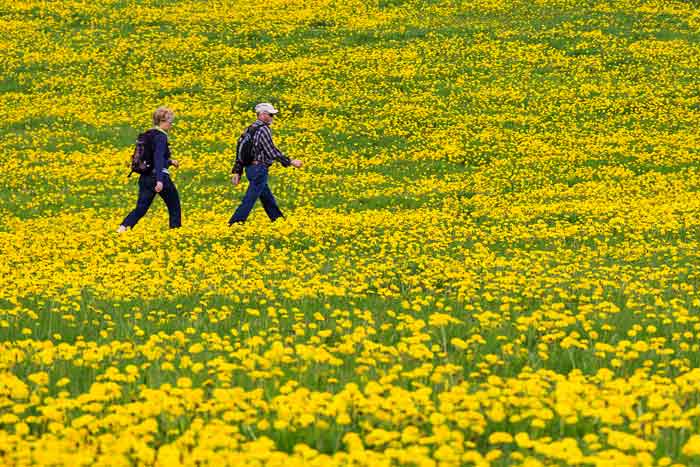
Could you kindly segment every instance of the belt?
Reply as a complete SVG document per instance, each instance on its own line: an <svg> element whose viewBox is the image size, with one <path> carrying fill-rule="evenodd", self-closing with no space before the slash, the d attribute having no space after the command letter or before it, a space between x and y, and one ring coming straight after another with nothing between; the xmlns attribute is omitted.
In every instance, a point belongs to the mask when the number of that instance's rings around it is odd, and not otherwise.
<svg viewBox="0 0 700 467"><path fill-rule="evenodd" d="M265 165L264 162L256 160L254 160L248 165Z"/></svg>

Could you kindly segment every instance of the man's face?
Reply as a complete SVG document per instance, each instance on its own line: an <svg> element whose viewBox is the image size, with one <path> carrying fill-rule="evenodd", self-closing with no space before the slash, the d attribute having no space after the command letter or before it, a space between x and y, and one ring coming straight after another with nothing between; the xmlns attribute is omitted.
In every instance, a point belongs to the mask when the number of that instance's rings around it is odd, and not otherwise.
<svg viewBox="0 0 700 467"><path fill-rule="evenodd" d="M274 115L266 112L262 112L261 115L263 117L263 121L268 124L272 123L274 119Z"/></svg>

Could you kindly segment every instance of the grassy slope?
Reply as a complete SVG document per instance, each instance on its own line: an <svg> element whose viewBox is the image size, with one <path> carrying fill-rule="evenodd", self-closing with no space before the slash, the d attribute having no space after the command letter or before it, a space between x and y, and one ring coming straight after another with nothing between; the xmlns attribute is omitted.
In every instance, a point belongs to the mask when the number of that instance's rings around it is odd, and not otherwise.
<svg viewBox="0 0 700 467"><path fill-rule="evenodd" d="M121 403L143 396L139 384L155 388L187 375L195 386L261 388L269 401L291 380L313 391L337 393L349 383L380 381L413 391L424 385L433 389L432 400L461 382L472 392L492 385L491 376L516 379L533 370L568 376L574 369L591 378L607 368L622 382L637 375L652 392L697 366L697 234L696 165L698 97L693 78L698 66L697 15L684 3L523 2L507 5L420 1L357 3L309 2L305 10L279 1L251 12L266 28L247 21L241 4L223 2L219 11L181 1L137 6L136 2L5 4L0 11L4 19L1 106L0 252L3 256L0 335L7 349L21 349L22 358L3 357L6 368L25 382L30 374L48 370L47 395L79 396L114 367L138 366L134 381L123 385ZM274 128L279 147L308 163L302 171L273 169L272 187L289 219L285 224L269 225L258 207L248 225L233 232L224 225L242 192L226 185L236 133L252 118L250 107L264 99L284 109ZM175 175L185 210L185 228L165 233L165 208L159 202L133 233L117 238L112 232L135 198L135 184L125 178L125 164L134 136L158 104L172 105L178 116L171 146L184 167ZM465 432L482 453L488 450L487 434L495 431L580 439L607 426L639 434L632 418L618 424L590 417L569 425L558 415L543 425L489 418L482 432ZM265 431L284 451L303 441L325 452L335 452L345 431L368 433L365 415L357 414L352 425ZM680 449L692 428L657 430L650 434L656 456L683 460ZM157 444L176 439L192 420L187 415L159 433ZM274 341L290 349L290 361L249 357L271 351ZM78 354L31 357L61 342L69 343ZM370 425L401 429L404 423L416 423L432 434L425 420L408 419L394 426L371 420ZM337 359L312 359L305 346L319 347ZM697 401L697 392L674 400L687 412ZM444 312L459 321L442 326L434 314ZM31 433L43 434L47 426L36 422ZM208 366L193 372L189 358ZM116 341L134 348L106 350ZM71 379L66 387L55 385L64 374ZM163 370L164 361L173 361L177 370Z"/></svg>

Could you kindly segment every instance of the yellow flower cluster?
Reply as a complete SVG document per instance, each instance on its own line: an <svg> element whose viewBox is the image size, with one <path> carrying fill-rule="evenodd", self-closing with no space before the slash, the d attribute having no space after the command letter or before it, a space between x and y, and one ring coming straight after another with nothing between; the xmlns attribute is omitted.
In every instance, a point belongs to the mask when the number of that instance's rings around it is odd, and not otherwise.
<svg viewBox="0 0 700 467"><path fill-rule="evenodd" d="M339 0L177 2L21 0L0 5L0 168L0 462L4 465L218 465L615 466L700 466L700 198L697 71L700 59L700 14L691 2L656 0L591 1ZM272 224L259 206L245 225L225 225L247 186L228 183L238 134L254 119L253 106L262 100L282 109L272 127L276 144L289 156L305 161L302 169L271 168L270 186L287 218ZM183 228L167 231L167 212L159 199L135 229L118 236L115 229L136 201L135 179L126 177L133 143L160 104L177 113L169 144L181 168L171 170L183 204Z"/></svg>

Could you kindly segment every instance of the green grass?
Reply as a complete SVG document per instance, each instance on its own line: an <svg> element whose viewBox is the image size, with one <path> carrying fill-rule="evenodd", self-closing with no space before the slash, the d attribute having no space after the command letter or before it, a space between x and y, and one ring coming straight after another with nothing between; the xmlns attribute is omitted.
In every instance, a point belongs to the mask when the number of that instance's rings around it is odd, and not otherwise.
<svg viewBox="0 0 700 467"><path fill-rule="evenodd" d="M187 345L159 344L172 356L176 371L163 370L164 357L114 354L92 362L61 359L47 366L33 349L11 369L22 380L39 371L49 371L49 395L83 395L107 368L142 368L119 402L127 403L141 387L158 388L189 375L196 386L224 384L213 375L178 367L191 343L206 342L205 333L260 355L276 340L290 347L308 344L320 329L335 332L321 341L342 364L295 360L273 376L255 378L243 367L228 371L230 386L264 390L267 402L278 395L279 386L293 380L314 391L337 392L347 384L378 380L400 365L403 372L450 363L460 367L450 384L467 381L474 392L491 376L514 377L526 369L591 375L612 365L613 354L596 354L595 341L617 346L637 326L657 328L642 338L663 338L671 356L650 349L614 368L615 377L628 378L648 361L650 374L672 378L700 364L693 338L674 337L696 326L698 277L692 273L698 236L695 207L676 206L638 224L626 218L617 229L609 227L615 213L625 216L639 202L675 188L684 195L695 191L695 160L648 160L643 156L694 150L694 143L663 137L694 128L693 114L676 121L663 111L675 109L673 92L653 87L661 69L685 91L687 109L698 110L688 83L696 70L673 60L646 61L629 53L629 46L641 40L683 40L696 45L700 37L680 16L591 12L589 1L564 10L520 1L506 14L465 9L426 27L417 14L399 31L400 19L371 28L347 30L337 21L319 18L280 37L255 31L187 30L168 20L147 24L107 23L86 13L35 9L20 14L3 7L0 14L45 21L48 34L76 53L87 46L98 56L114 39L166 35L184 46L155 56L135 47L100 60L87 58L57 63L33 61L9 68L0 82L0 92L21 94L47 103L45 112L10 111L1 127L0 158L16 175L0 180L0 205L26 226L63 215L86 216L82 222L109 220L114 227L135 201L135 178L123 183L134 137L148 123L149 103L173 102L180 107L174 143L184 158L207 164L204 170L183 166L175 180L189 212L224 223L243 191L231 191L227 174L238 128L261 97L285 108L275 136L300 143L285 149L328 154L308 170L309 186L301 186L275 166L270 184L286 212L328 212L348 222L330 231L321 215L301 220L297 231L277 233L256 207L259 230L244 240L202 224L200 232L160 237L151 224L163 221L165 209L159 199L138 229L143 244L115 248L140 259L136 274L158 263L148 242L163 242L155 250L167 256L159 275L187 278L194 288L187 294L166 281L162 298L108 297L98 291L121 285L86 279L95 287L70 284L56 296L48 279L16 304L0 296L0 342L129 343L139 347L155 336L187 335ZM117 263L112 232L93 236L82 226L66 226L61 234L86 236L80 247L56 248L37 262L66 261L65 271L96 275ZM346 430L361 431L355 420L351 426L267 432L281 451L291 452L297 443L313 441L313 447L324 453L335 453ZM587 420L572 426L555 421L536 431L527 422L490 424L488 431L530 431L532 436L580 437L603 428L601 421ZM216 251L254 251L250 264L226 271L229 283L263 276L274 299L257 290L242 290L236 297L219 292L215 278L236 259ZM426 329L425 357L387 350L413 345L407 321L429 321L438 301L461 323ZM361 291L290 299L279 284L294 279L302 288L315 282L367 287ZM302 84L295 69L246 76L242 70L271 60L292 63L297 58L324 65ZM79 155L113 150L104 166L113 179L75 181L75 171L98 172L96 166L81 167ZM689 431L670 429L659 434L655 455L678 458ZM158 444L172 441L192 424L192 416L161 415ZM622 129L659 137L659 145L621 142L619 148L595 142ZM105 114L81 117L61 95L94 98ZM413 391L418 383L432 388L434 403L449 383L433 383L429 375L395 380L394 386ZM297 256L315 266L305 273L275 269L278 259ZM427 7L435 3L386 0L376 5L380 11L397 12L414 4ZM202 364L231 357L232 351L207 349L192 358ZM357 330L368 333L349 355L340 350L344 337ZM396 116L390 109L412 100L436 112L427 118L413 107ZM516 320L544 314L563 302L557 318L545 317L522 330ZM246 58L217 55L218 47L258 48ZM449 340L479 335L484 342L461 352ZM438 136L459 137L458 154L445 155ZM241 71L233 83L210 78L202 70L231 71ZM456 183L449 191L411 192L413 185L437 186L446 180ZM449 275L451 266L473 274L471 289ZM104 84L93 97L80 77L88 69L90 79ZM86 248L102 258L98 267L79 263ZM586 348L562 347L562 340L576 331ZM610 36L611 44L587 39L583 34L599 30ZM488 436L468 435L482 453L489 451ZM185 47L187 38L206 38L206 47ZM600 85L600 89L570 97L583 84ZM341 176L341 182L312 186L326 175ZM124 74L139 67L150 70L137 80ZM13 236L16 226L0 222L2 236ZM544 213L533 210L566 200L572 201ZM2 252L21 266L9 242ZM379 293L391 285L399 292L387 299ZM684 221L681 225L664 226L662 216ZM409 79L392 73L405 68L416 72ZM202 72L175 84L176 78L193 70ZM375 58L388 50L398 50L396 58ZM609 175L613 168L628 168L632 174ZM54 384L66 374L71 382L62 389ZM680 308L687 310L688 323L673 314ZM156 86L159 72L174 81ZM496 355L504 364L489 364L486 355ZM508 448L497 465L510 465ZM376 360L361 375L358 371L369 358ZM266 307L288 310L275 318ZM599 192L575 191L594 183ZM362 182L375 175L383 176L378 184ZM134 2L121 2L113 8L127 10ZM604 311L610 302L620 309L616 314ZM670 186L654 188L657 175ZM317 311L326 318L313 330ZM419 150L440 156L421 160ZM254 347L248 340L257 336L265 343ZM578 150L574 162L560 156ZM247 314L246 308L260 309L259 317ZM404 58L417 49L420 60ZM479 320L492 312L493 322ZM538 353L545 343L547 359Z"/></svg>

